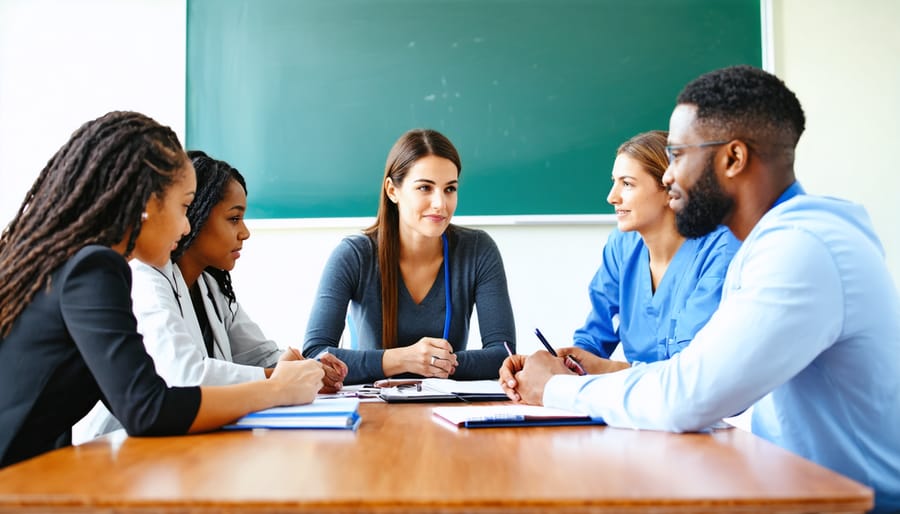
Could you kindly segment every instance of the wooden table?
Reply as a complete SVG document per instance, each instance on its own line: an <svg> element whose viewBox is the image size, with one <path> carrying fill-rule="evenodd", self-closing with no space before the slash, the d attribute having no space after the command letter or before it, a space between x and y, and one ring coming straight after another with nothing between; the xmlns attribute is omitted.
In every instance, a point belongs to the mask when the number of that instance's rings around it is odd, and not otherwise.
<svg viewBox="0 0 900 514"><path fill-rule="evenodd" d="M873 506L872 490L737 429L705 434L674 434L595 427L456 429L431 419L430 405L362 404L363 421L358 431L288 431L226 432L167 438L133 438L111 435L78 447L61 449L0 471L0 511L81 512L380 512L683 512L863 512Z"/></svg>

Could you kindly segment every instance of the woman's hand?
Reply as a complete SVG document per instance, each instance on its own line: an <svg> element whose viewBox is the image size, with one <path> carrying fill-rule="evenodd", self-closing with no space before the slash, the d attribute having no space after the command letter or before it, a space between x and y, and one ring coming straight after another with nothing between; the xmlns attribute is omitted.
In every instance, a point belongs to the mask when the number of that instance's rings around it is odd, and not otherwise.
<svg viewBox="0 0 900 514"><path fill-rule="evenodd" d="M583 349L576 347L566 347L557 350L558 355L564 358L569 355L579 362L585 370L587 374L602 374L614 372L631 366L626 362L616 361L599 357Z"/></svg>
<svg viewBox="0 0 900 514"><path fill-rule="evenodd" d="M325 373L323 380L324 385L319 392L326 394L335 393L343 388L343 381L349 371L346 364L333 354L322 352L314 359L322 363L324 373ZM279 361L296 361L304 359L300 351L292 347L288 347L279 358ZM270 377L273 370L272 368L266 368L266 378Z"/></svg>
<svg viewBox="0 0 900 514"><path fill-rule="evenodd" d="M274 392L277 405L293 405L311 403L315 398L317 393L323 386L323 380L325 373L321 363L311 359L303 359L301 360L279 360L267 383L274 387Z"/></svg>
<svg viewBox="0 0 900 514"><path fill-rule="evenodd" d="M454 373L458 364L457 358L450 343L446 340L437 338L424 337L414 344L406 347L385 350L383 357L383 369L386 376L392 376L403 373L412 373L428 377L447 378Z"/></svg>
<svg viewBox="0 0 900 514"><path fill-rule="evenodd" d="M348 366L336 356L330 353L324 352L315 357L322 364L325 375L323 380L324 386L319 392L322 393L335 393L342 389L343 385L343 381L348 373Z"/></svg>

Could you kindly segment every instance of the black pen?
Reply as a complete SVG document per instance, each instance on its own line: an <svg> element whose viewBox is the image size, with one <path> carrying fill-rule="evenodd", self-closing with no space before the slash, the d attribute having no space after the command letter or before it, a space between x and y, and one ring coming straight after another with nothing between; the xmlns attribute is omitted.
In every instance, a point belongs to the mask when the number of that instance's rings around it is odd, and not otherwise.
<svg viewBox="0 0 900 514"><path fill-rule="evenodd" d="M587 374L586 371L580 363L573 357L571 355L567 355L565 359L567 366L578 374L583 376ZM538 328L535 328L535 334L543 345L552 356L558 357L557 353L542 334Z"/></svg>
<svg viewBox="0 0 900 514"><path fill-rule="evenodd" d="M555 357L559 357L557 353L552 347L546 339L538 328L535 328L535 334L540 341L550 354Z"/></svg>

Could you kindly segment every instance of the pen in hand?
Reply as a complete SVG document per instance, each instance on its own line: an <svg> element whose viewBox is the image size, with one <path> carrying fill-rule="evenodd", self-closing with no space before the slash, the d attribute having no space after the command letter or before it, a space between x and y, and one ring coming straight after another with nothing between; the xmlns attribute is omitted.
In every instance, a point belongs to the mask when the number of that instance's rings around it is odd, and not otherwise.
<svg viewBox="0 0 900 514"><path fill-rule="evenodd" d="M535 328L535 334L540 341L550 354L555 357L559 357L557 353L549 343L538 328Z"/></svg>
<svg viewBox="0 0 900 514"><path fill-rule="evenodd" d="M566 355L565 360L567 367L573 370L579 375L587 375L586 371L580 363L575 358L570 355ZM535 328L535 334L543 345L552 356L558 357L557 353L542 334L539 329Z"/></svg>

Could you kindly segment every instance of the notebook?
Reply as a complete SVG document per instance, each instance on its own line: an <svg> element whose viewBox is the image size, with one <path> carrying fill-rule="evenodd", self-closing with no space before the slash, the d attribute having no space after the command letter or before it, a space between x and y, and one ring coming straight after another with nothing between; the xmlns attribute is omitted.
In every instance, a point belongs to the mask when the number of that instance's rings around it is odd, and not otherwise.
<svg viewBox="0 0 900 514"><path fill-rule="evenodd" d="M358 411L359 403L359 398L337 398L335 399L317 399L310 404L287 407L277 407L251 413L224 427L226 429L247 429L262 428L285 429L346 429L355 430L361 421Z"/></svg>
<svg viewBox="0 0 900 514"><path fill-rule="evenodd" d="M591 417L585 414L560 409L538 406L514 404L508 405L470 406L436 407L432 409L433 415L440 420L460 427L471 428L500 427L548 426L581 425L601 425L606 424L600 419Z"/></svg>
<svg viewBox="0 0 900 514"><path fill-rule="evenodd" d="M481 380L461 381L449 379L428 378L414 381L406 385L395 387L383 388L379 396L384 400L391 403L400 402L423 402L456 401L470 402L475 401L505 401L509 399L503 391L497 380Z"/></svg>

